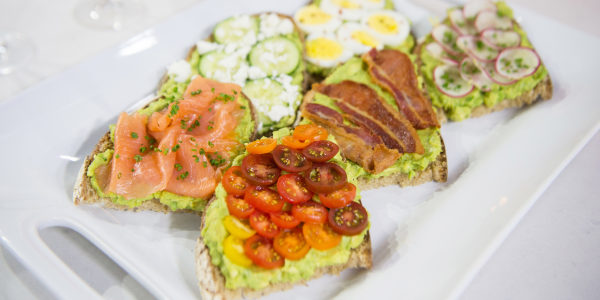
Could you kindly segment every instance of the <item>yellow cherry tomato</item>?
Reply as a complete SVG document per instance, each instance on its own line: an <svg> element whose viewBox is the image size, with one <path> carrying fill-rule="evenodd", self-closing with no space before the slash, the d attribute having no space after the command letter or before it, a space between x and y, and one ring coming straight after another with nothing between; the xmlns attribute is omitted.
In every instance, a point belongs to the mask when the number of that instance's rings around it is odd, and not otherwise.
<svg viewBox="0 0 600 300"><path fill-rule="evenodd" d="M244 250L244 241L241 239L232 235L228 235L225 239L223 243L223 248L225 256L233 263L240 266L244 267L248 267L252 265L252 261L245 255Z"/></svg>
<svg viewBox="0 0 600 300"><path fill-rule="evenodd" d="M229 215L224 218L223 222L226 229L230 234L243 240L248 238L255 234L255 232L250 226L250 225L234 217L234 216Z"/></svg>

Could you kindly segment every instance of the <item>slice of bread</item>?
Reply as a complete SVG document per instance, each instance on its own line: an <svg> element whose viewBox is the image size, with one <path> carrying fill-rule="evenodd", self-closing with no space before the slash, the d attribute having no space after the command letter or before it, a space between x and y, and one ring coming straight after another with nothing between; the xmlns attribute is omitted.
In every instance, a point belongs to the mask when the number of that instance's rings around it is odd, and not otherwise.
<svg viewBox="0 0 600 300"><path fill-rule="evenodd" d="M345 269L356 268L364 268L369 269L372 265L372 256L371 243L369 233L367 233L362 243L356 248L352 249L348 261L343 264L324 267L317 269L311 278L305 280L294 282L271 284L268 288L257 290L249 288L228 289L225 285L225 278L218 267L212 264L212 260L208 248L204 242L201 235L198 239L194 250L195 256L195 265L196 275L202 298L206 300L217 299L227 300L245 298L257 298L271 293L289 289L299 284L305 284L310 280L320 277L326 274L338 274ZM203 217L201 231L205 226Z"/></svg>

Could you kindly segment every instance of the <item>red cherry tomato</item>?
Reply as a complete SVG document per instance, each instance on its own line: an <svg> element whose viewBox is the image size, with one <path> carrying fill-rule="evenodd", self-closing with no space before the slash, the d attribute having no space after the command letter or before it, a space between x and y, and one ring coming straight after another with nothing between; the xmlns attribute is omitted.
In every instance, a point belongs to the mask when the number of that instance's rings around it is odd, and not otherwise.
<svg viewBox="0 0 600 300"><path fill-rule="evenodd" d="M314 162L325 162L329 160L335 156L339 150L339 146L332 142L327 140L321 140L313 142L308 146L302 150L303 155L310 160Z"/></svg>
<svg viewBox="0 0 600 300"><path fill-rule="evenodd" d="M277 192L269 188L260 186L250 186L246 191L244 198L245 200L257 209L263 212L276 212L281 211L285 203L285 202Z"/></svg>
<svg viewBox="0 0 600 300"><path fill-rule="evenodd" d="M359 202L351 202L350 204L342 208L332 209L329 211L328 222L332 229L336 232L343 235L356 235L362 232L367 227L368 221L368 215L366 210Z"/></svg>
<svg viewBox="0 0 600 300"><path fill-rule="evenodd" d="M292 230L286 230L282 231L277 235L273 241L273 245L276 252L283 256L287 259L292 260L298 260L302 258L307 254L310 249L310 245L306 241L304 237L303 232L298 228Z"/></svg>
<svg viewBox="0 0 600 300"><path fill-rule="evenodd" d="M296 150L284 145L278 145L272 152L273 158L278 167L285 171L295 173L301 172L306 170L312 166L312 164L300 151Z"/></svg>
<svg viewBox="0 0 600 300"><path fill-rule="evenodd" d="M274 238L279 232L279 228L276 224L272 222L267 214L257 211L249 217L249 222L251 227L260 235L267 238Z"/></svg>
<svg viewBox="0 0 600 300"><path fill-rule="evenodd" d="M270 240L259 235L254 235L245 241L244 246L244 252L248 258L254 262L258 266L267 269L273 269L281 267L286 263L283 257L275 251L272 243Z"/></svg>
<svg viewBox="0 0 600 300"><path fill-rule="evenodd" d="M230 194L237 196L243 196L245 191L249 184L247 180L242 176L241 172L241 168L238 166L231 166L225 173L222 179L223 186L229 195Z"/></svg>
<svg viewBox="0 0 600 300"><path fill-rule="evenodd" d="M303 222L308 223L325 223L327 219L328 213L327 209L322 205L316 202L312 201L308 201L303 203L292 206L292 215L297 219Z"/></svg>
<svg viewBox="0 0 600 300"><path fill-rule="evenodd" d="M345 206L355 199L356 193L356 186L351 183L347 182L343 187L339 189L329 193L322 194L318 194L320 200L323 205L329 208L340 208Z"/></svg>
<svg viewBox="0 0 600 300"><path fill-rule="evenodd" d="M314 163L310 169L304 172L304 180L309 190L315 193L328 193L339 189L346 184L347 180L346 172L339 165L332 163Z"/></svg>
<svg viewBox="0 0 600 300"><path fill-rule="evenodd" d="M251 214L255 212L255 208L245 200L237 197L233 195L229 194L226 198L226 203L230 214L238 218L243 219L248 218Z"/></svg>
<svg viewBox="0 0 600 300"><path fill-rule="evenodd" d="M313 195L313 193L307 189L307 188L302 177L297 174L286 174L279 177L277 184L277 189L279 193L284 199L290 203L295 204L305 202L311 199Z"/></svg>
<svg viewBox="0 0 600 300"><path fill-rule="evenodd" d="M251 184L265 186L271 185L277 181L281 171L274 162L271 154L251 154L242 159L241 170L242 176L248 180Z"/></svg>
<svg viewBox="0 0 600 300"><path fill-rule="evenodd" d="M301 221L294 217L290 211L280 211L282 212L271 213L270 216L271 219L278 227L286 229L290 229L294 228L298 225L299 225Z"/></svg>

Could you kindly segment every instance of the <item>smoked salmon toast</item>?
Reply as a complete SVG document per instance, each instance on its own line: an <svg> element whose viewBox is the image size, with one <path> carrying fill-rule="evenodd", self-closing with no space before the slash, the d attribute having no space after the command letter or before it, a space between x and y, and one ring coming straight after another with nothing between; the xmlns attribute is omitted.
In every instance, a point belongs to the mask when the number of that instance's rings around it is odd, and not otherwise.
<svg viewBox="0 0 600 300"><path fill-rule="evenodd" d="M254 138L256 131L256 123L252 104L243 94L239 85L231 83L224 83L196 76L188 85L180 99L172 100L160 97L133 114L121 113L116 124L99 142L91 155L87 157L80 171L74 192L74 204L100 203L107 207L119 209L147 209L156 211L183 210L201 211L212 196L223 170L229 166L232 158L244 150L244 144Z"/></svg>

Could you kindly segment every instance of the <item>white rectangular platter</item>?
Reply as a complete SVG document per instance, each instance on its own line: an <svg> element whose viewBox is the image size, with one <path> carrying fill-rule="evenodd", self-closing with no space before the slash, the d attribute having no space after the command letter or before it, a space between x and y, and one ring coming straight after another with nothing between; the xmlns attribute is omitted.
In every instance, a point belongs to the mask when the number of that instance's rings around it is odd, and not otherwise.
<svg viewBox="0 0 600 300"><path fill-rule="evenodd" d="M442 131L448 153L449 179L445 184L431 183L411 188L388 187L364 192L364 204L370 212L374 267L369 271L344 271L341 276L327 276L268 298L307 299L389 297L408 299L452 299L456 297L552 180L600 127L600 102L597 95L597 72L600 68L600 40L521 8L513 6L517 17L529 35L550 72L555 86L553 99L519 111L508 110L482 118L444 125ZM133 213L105 210L99 207L74 207L71 198L73 184L82 161L121 111L135 107L137 102L150 96L168 64L184 56L190 46L210 34L211 27L222 19L235 14L275 11L291 14L308 1L303 0L285 1L275 0L229 1L226 6L220 0L205 0L161 24L145 31L128 41L41 83L0 105L0 153L3 158L3 171L0 175L0 241L58 297L73 299L87 299L101 296L58 258L40 238L39 229L56 226L70 228L80 233L105 253L158 298L190 299L199 298L194 271L193 248L199 232L200 218L195 215L183 214ZM423 22L430 13L400 1L395 5L416 24Z"/></svg>

